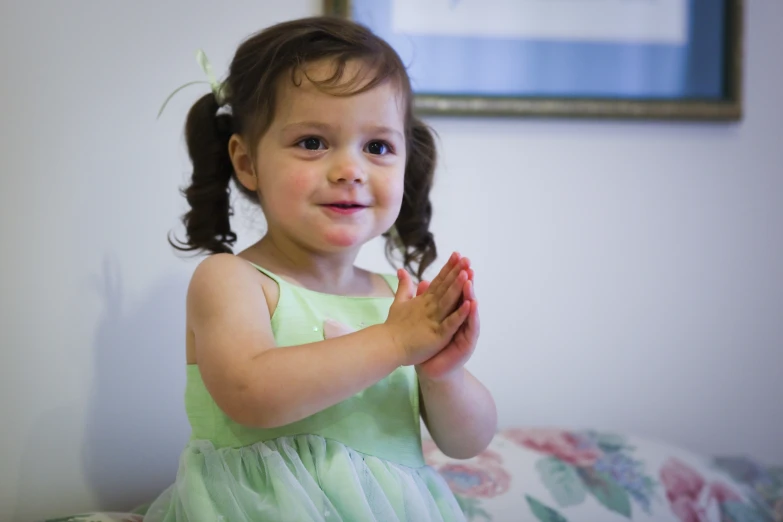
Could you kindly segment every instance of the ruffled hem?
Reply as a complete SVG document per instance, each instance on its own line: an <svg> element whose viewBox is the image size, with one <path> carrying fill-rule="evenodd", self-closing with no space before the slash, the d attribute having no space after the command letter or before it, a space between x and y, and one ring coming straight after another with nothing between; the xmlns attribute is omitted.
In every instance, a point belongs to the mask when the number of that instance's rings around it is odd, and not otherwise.
<svg viewBox="0 0 783 522"><path fill-rule="evenodd" d="M176 481L152 503L145 517L145 522L190 522L194 521L255 522L339 522L464 522L465 518L447 484L431 467L411 468L358 452L339 442L314 435L299 435L262 442L239 448L217 448L209 441L192 441L182 454Z"/></svg>

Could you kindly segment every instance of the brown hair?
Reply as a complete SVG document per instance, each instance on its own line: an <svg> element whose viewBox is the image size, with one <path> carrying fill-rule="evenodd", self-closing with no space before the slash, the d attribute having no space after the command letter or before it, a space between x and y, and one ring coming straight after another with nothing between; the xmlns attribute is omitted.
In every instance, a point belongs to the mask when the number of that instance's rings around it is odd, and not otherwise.
<svg viewBox="0 0 783 522"><path fill-rule="evenodd" d="M330 58L336 65L334 76L315 83L318 87L336 95L345 96L368 90L386 80L395 81L405 99L405 130L407 146L403 202L392 233L385 232L387 258L392 265L395 252L402 255L402 265L420 279L437 254L434 238L429 229L432 212L429 196L436 162L436 147L431 130L413 115L410 79L398 55L389 44L359 24L335 17L313 17L280 23L252 35L239 46L231 63L229 73L220 92L225 96L223 103L229 110L223 111L215 94L211 93L200 98L189 111L185 128L187 145L193 168L191 183L181 191L191 207L182 217L188 240L177 245L169 239L171 246L182 251L204 251L208 253L230 253L237 236L231 229L229 219L233 212L230 202L230 182L252 201L258 203L257 196L238 182L228 153L228 142L233 133L241 134L251 143L257 143L272 121L279 82L287 72L296 85L296 74L306 63ZM344 89L341 80L346 63L351 60L362 60L375 75L359 88Z"/></svg>

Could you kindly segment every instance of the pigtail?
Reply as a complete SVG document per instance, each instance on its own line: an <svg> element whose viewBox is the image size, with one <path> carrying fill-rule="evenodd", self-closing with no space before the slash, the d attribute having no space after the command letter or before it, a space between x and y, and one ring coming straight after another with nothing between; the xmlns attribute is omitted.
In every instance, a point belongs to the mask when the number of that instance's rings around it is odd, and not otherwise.
<svg viewBox="0 0 783 522"><path fill-rule="evenodd" d="M206 251L210 253L232 253L231 247L238 237L230 228L230 217L233 213L230 203L230 181L234 172L228 151L228 143L232 133L232 117L228 114L217 114L219 105L213 93L202 96L193 106L188 113L185 129L187 147L193 168L191 184L181 191L190 206L190 210L182 216L182 222L185 226L187 241L176 246L169 238L169 243L179 251Z"/></svg>
<svg viewBox="0 0 783 522"><path fill-rule="evenodd" d="M408 142L408 159L405 172L403 202L393 230L384 234L386 241L386 256L390 263L394 264L392 260L395 253L401 253L403 267L421 280L426 269L433 263L437 256L437 251L433 235L429 230L432 213L432 207L429 196L433 182L437 156L434 138L431 130L420 120L411 117L410 134Z"/></svg>

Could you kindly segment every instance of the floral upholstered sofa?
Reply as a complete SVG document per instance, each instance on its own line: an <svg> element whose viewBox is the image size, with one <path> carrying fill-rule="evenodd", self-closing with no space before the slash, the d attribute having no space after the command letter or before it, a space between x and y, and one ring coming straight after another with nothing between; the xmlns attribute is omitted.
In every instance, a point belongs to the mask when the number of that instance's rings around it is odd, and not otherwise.
<svg viewBox="0 0 783 522"><path fill-rule="evenodd" d="M456 495L468 519L472 522L612 522L619 521L678 522L783 522L783 466L763 465L743 456L705 456L664 444L618 434L592 431L570 431L554 429L508 429L499 433L486 451L471 460L455 460L442 455L430 439L423 440L426 460L442 474ZM142 508L135 513L91 513L53 519L49 522L143 522Z"/></svg>

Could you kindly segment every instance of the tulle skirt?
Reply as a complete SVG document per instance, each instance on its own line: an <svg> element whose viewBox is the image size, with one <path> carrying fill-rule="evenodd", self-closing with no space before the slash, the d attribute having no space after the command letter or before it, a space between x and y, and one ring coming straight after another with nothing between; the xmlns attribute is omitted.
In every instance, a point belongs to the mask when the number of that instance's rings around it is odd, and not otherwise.
<svg viewBox="0 0 783 522"><path fill-rule="evenodd" d="M300 435L263 442L239 448L215 448L210 441L192 441L182 454L176 481L151 504L145 517L145 522L301 522L321 521L326 522L443 522L466 521L459 506L444 480L431 467L411 468L357 452L339 442L314 435Z"/></svg>

